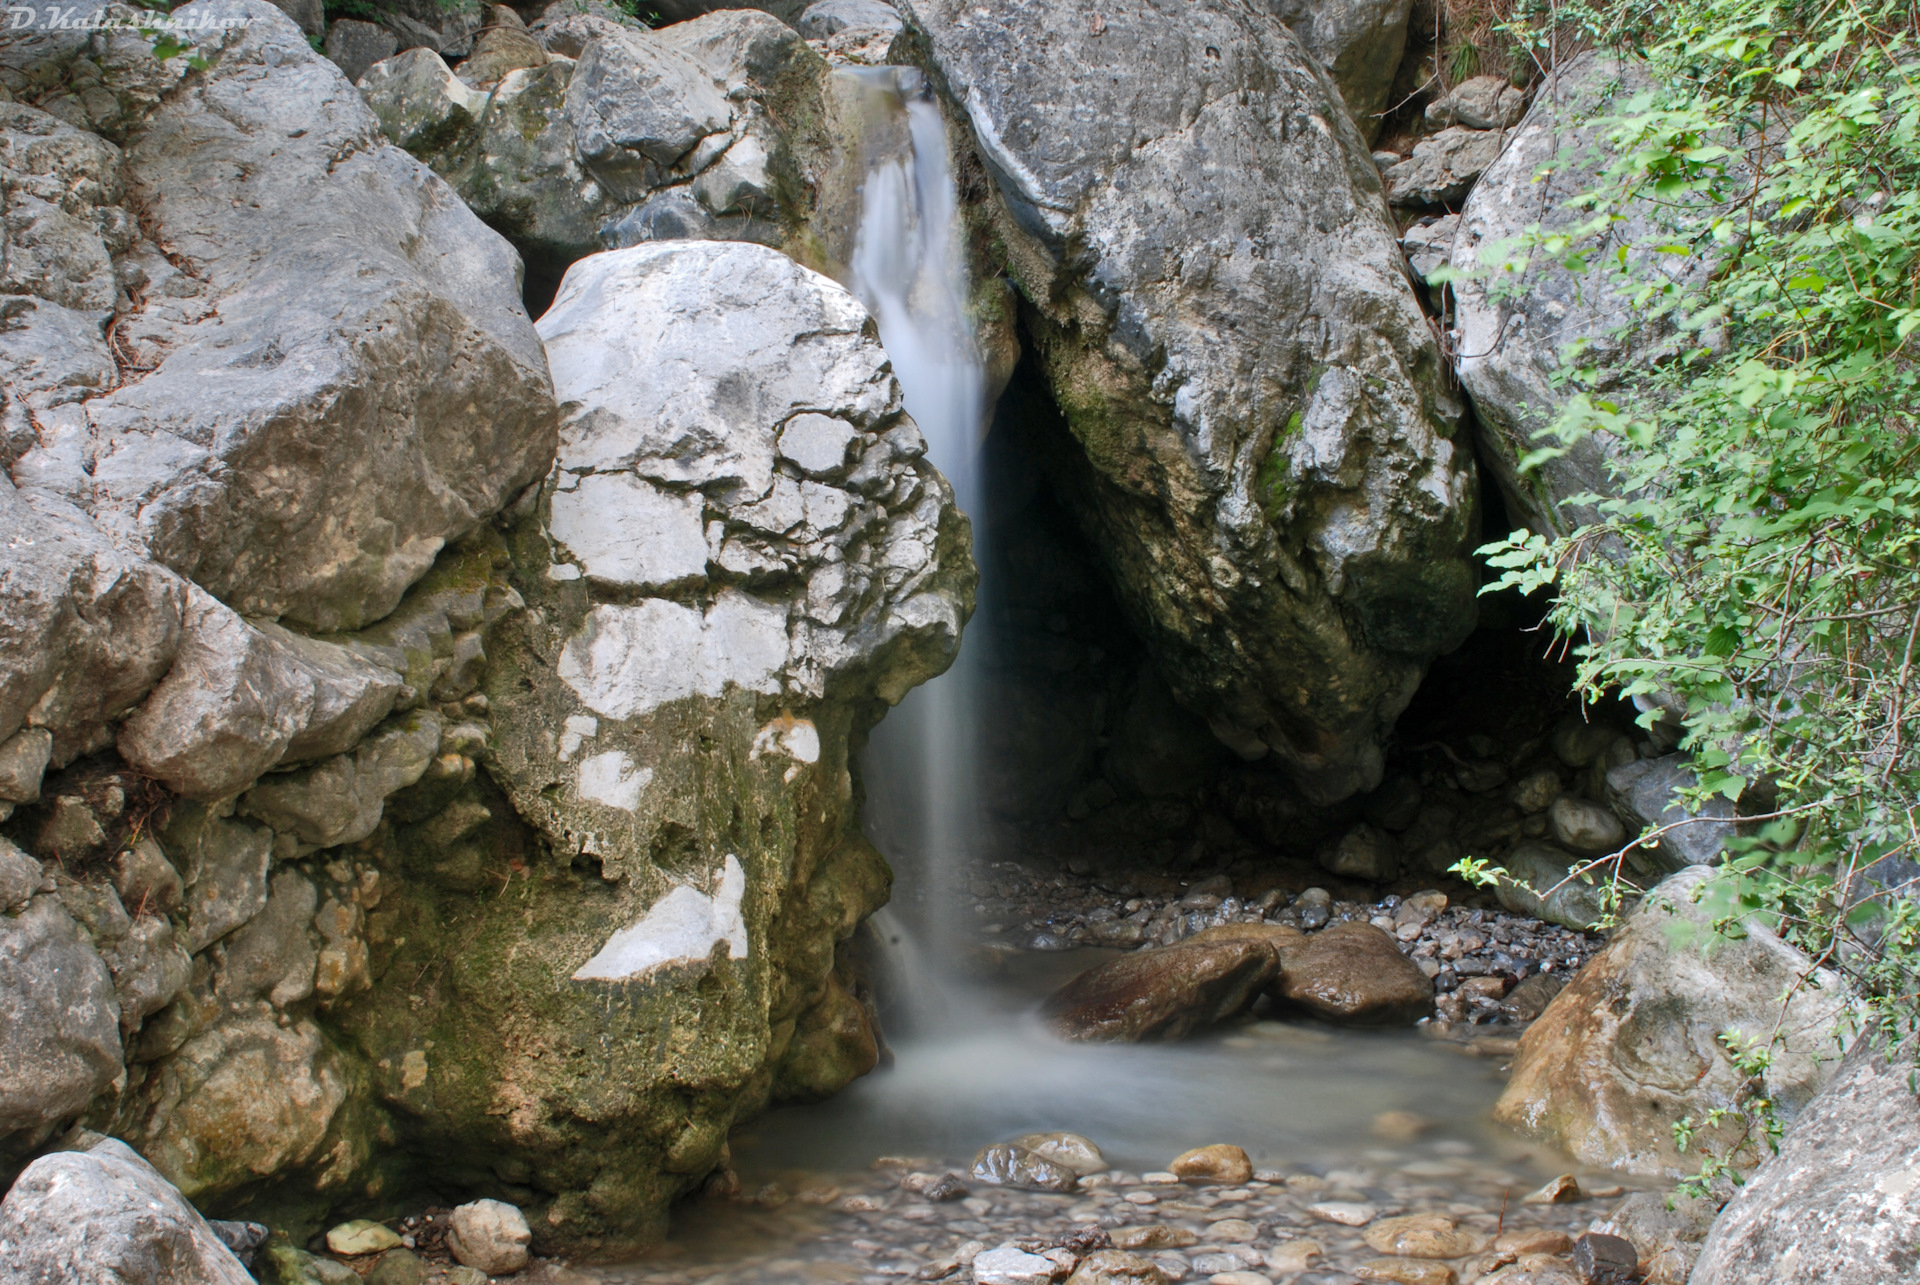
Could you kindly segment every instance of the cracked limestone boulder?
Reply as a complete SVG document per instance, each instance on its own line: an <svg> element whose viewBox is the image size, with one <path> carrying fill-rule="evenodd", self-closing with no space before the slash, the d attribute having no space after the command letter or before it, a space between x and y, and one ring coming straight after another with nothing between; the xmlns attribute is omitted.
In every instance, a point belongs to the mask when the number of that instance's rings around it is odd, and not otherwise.
<svg viewBox="0 0 1920 1285"><path fill-rule="evenodd" d="M918 0L902 37L970 130L996 194L985 194L1044 374L1065 418L1052 453L1060 491L1106 562L1126 606L1177 697L1246 758L1274 755L1317 800L1334 800L1374 786L1382 776L1380 744L1433 656L1456 645L1472 627L1474 470L1437 344L1409 285L1375 166L1331 83L1279 19L1217 0L1164 0L1090 20L1083 10L1051 1L983 10L956 0Z"/></svg>
<svg viewBox="0 0 1920 1285"><path fill-rule="evenodd" d="M1496 1118L1591 1165L1670 1179L1698 1173L1700 1151L1681 1153L1671 1128L1684 1115L1699 1124L1699 1143L1719 1154L1740 1141L1732 1122L1708 1128L1709 1112L1734 1106L1749 1077L1734 1065L1721 1038L1765 1041L1777 1030L1781 1040L1764 1075L1765 1093L1789 1123L1830 1078L1843 1052L1835 1033L1847 1002L1843 983L1753 919L1742 923L1739 937L1717 936L1711 925L1731 910L1715 900L1709 869L1696 867L1669 877L1649 892L1605 948L1557 995L1523 1037L1508 1086L1495 1107ZM1748 1139L1738 1160L1743 1169L1758 1160Z"/></svg>
<svg viewBox="0 0 1920 1285"><path fill-rule="evenodd" d="M1511 260L1510 240L1535 224L1551 232L1587 221L1593 213L1568 203L1596 186L1614 158L1605 121L1651 85L1644 64L1595 52L1577 55L1536 91L1531 108L1468 195L1453 242L1452 267L1468 276L1451 283L1456 305L1459 377L1478 413L1484 453L1514 515L1538 533L1566 533L1598 516L1593 508L1563 503L1576 494L1610 494L1615 488L1609 464L1618 439L1596 432L1522 477L1518 463L1541 446L1559 446L1558 439L1542 437L1569 396L1554 378L1570 361L1596 372L1595 391L1612 396L1661 358L1716 338L1696 332L1683 336L1671 317L1651 317L1635 299L1645 282L1703 284L1721 258L1714 248L1668 253L1667 246L1699 246L1714 210L1687 196L1630 201L1578 274L1547 260ZM1619 250L1625 250L1632 276L1617 273Z"/></svg>
<svg viewBox="0 0 1920 1285"><path fill-rule="evenodd" d="M9 217L32 217L42 229L18 286L35 338L9 355L4 372L35 421L35 442L11 468L20 490L73 503L120 547L143 552L239 611L325 630L358 628L388 613L446 543L468 532L544 471L551 457L556 412L538 341L518 297L516 255L425 168L385 141L366 103L281 11L259 0L203 0L181 12L198 21L234 21L204 37L210 68L144 97L129 90L180 76L185 59L159 63L133 34L96 33L52 89L6 107L4 150L30 172L76 177L63 223L30 184L8 187ZM91 99L71 89L83 70L100 81L101 113L80 117L112 137L58 126Z"/></svg>
<svg viewBox="0 0 1920 1285"><path fill-rule="evenodd" d="M541 1199L523 1202L537 1250L607 1253L659 1236L669 1204L721 1163L728 1130L772 1100L822 1097L873 1066L879 1050L853 930L886 896L891 874L857 829L851 751L889 704L951 663L974 593L968 524L930 464L867 312L847 291L769 247L727 242L664 242L599 254L574 264L540 327L567 411L556 468L507 533L511 579L526 609L504 619L487 646L488 787L397 833L384 858L397 872L368 921L373 989L333 1009L329 1019L372 1058L371 1089L392 1110L401 1150L432 1157L433 1173L486 1175L506 1156ZM495 844L517 813L532 829L511 853Z"/></svg>

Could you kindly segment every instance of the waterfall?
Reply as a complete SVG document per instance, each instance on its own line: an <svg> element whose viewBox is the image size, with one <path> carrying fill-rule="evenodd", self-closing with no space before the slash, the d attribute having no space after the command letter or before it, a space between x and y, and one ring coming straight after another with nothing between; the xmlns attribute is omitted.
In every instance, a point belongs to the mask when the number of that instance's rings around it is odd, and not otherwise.
<svg viewBox="0 0 1920 1285"><path fill-rule="evenodd" d="M968 281L957 225L957 201L943 119L917 70L887 67L857 74L875 109L906 118L905 149L868 159L849 285L872 312L902 389L905 405L927 439L930 458L952 485L960 508L974 519L975 556L984 563L980 451L986 412L984 371L967 315ZM958 660L946 674L913 691L876 729L864 758L868 832L900 874L895 895L898 918L935 955L951 959L958 911L955 878L982 839L977 766L980 618L976 616Z"/></svg>

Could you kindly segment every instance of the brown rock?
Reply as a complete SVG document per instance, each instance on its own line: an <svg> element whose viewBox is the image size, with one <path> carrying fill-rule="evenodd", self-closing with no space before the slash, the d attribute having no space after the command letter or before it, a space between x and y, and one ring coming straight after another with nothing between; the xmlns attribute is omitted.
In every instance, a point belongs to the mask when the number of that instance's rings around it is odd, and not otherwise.
<svg viewBox="0 0 1920 1285"><path fill-rule="evenodd" d="M1354 1268L1355 1275L1364 1280L1376 1280L1397 1282L1401 1285L1457 1285L1457 1276L1452 1268L1441 1263L1415 1259L1397 1258L1366 1260Z"/></svg>
<svg viewBox="0 0 1920 1285"><path fill-rule="evenodd" d="M1551 973L1538 973L1523 979L1505 998L1506 1008L1519 1021L1530 1022L1538 1018L1552 1000L1566 985L1567 978Z"/></svg>
<svg viewBox="0 0 1920 1285"><path fill-rule="evenodd" d="M1138 1226L1116 1228L1109 1233L1113 1247L1124 1250L1178 1249L1198 1243L1198 1235L1190 1229L1159 1224L1149 1224Z"/></svg>
<svg viewBox="0 0 1920 1285"><path fill-rule="evenodd" d="M1356 1025L1405 1025L1432 1014L1433 983L1400 952L1391 936L1370 924L1343 921L1281 948L1282 970L1274 989L1275 997L1331 1022Z"/></svg>
<svg viewBox="0 0 1920 1285"><path fill-rule="evenodd" d="M1522 1204L1543 1205L1573 1203L1585 1198L1577 1181L1572 1174L1564 1174L1556 1177L1537 1190L1523 1197Z"/></svg>
<svg viewBox="0 0 1920 1285"><path fill-rule="evenodd" d="M1168 1170L1183 1179L1197 1179L1225 1185L1237 1185L1251 1181L1253 1166L1246 1152L1240 1147L1228 1144L1213 1144L1184 1152L1170 1163Z"/></svg>
<svg viewBox="0 0 1920 1285"><path fill-rule="evenodd" d="M1283 1241L1267 1252L1267 1266L1271 1272L1281 1275L1296 1273L1307 1270L1312 1259L1323 1255L1324 1250L1318 1241L1302 1238Z"/></svg>
<svg viewBox="0 0 1920 1285"><path fill-rule="evenodd" d="M1571 1238L1564 1232L1552 1229L1535 1229L1531 1230L1506 1232L1495 1240L1493 1249L1517 1255L1538 1254L1556 1255L1570 1252L1572 1244Z"/></svg>
<svg viewBox="0 0 1920 1285"><path fill-rule="evenodd" d="M1451 1259L1464 1257L1479 1252L1484 1243L1482 1236L1461 1228L1451 1219L1435 1214L1415 1214L1381 1220L1364 1231L1364 1238L1369 1247L1382 1254L1423 1259Z"/></svg>
<svg viewBox="0 0 1920 1285"><path fill-rule="evenodd" d="M1167 1278L1153 1261L1135 1254L1115 1249L1106 1249L1093 1252L1080 1262L1067 1281L1067 1285L1166 1285Z"/></svg>
<svg viewBox="0 0 1920 1285"><path fill-rule="evenodd" d="M1187 942L1161 949L1138 952L1104 964L1072 980L1045 1001L1041 1009L1057 1034L1068 1039L1109 1042L1179 1039L1243 1010L1273 977L1277 968L1274 948L1260 941L1229 940L1197 943Z"/></svg>
<svg viewBox="0 0 1920 1285"><path fill-rule="evenodd" d="M1577 1272L1562 1260L1548 1255L1524 1255L1516 1262L1490 1277L1483 1278L1483 1285L1586 1285Z"/></svg>

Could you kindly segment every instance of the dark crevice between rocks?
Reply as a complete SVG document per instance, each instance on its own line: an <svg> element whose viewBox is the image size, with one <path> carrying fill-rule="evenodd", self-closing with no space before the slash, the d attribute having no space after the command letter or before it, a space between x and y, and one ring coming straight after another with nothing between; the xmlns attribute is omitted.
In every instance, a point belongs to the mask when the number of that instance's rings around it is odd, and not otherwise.
<svg viewBox="0 0 1920 1285"><path fill-rule="evenodd" d="M983 603L964 644L979 653L987 840L972 885L1006 889L1001 895L966 899L965 928L987 947L1041 949L1122 943L1084 913L1093 901L1178 896L1194 884L1227 882L1249 904L1279 889L1281 905L1308 887L1326 888L1338 902L1365 905L1427 889L1443 890L1456 906L1496 909L1494 894L1464 884L1447 868L1466 855L1493 857L1544 831L1544 816L1513 801L1517 781L1547 764L1571 790L1591 790L1578 770L1554 760L1548 737L1558 722L1583 716L1571 689L1572 665L1540 619L1544 604L1507 592L1481 597L1479 626L1459 647L1437 659L1387 742L1387 778L1370 794L1325 807L1307 802L1272 761L1244 763L1216 740L1202 720L1177 704L1120 602L1110 577L1060 495L1073 481L1078 449L1029 346L995 415L986 447L987 500L982 521ZM1498 488L1484 486L1480 530L1504 534L1513 524ZM1628 708L1611 705L1584 715L1638 740ZM1380 853L1357 863L1338 854L1361 829ZM1474 444L1476 425L1468 422L1457 440Z"/></svg>

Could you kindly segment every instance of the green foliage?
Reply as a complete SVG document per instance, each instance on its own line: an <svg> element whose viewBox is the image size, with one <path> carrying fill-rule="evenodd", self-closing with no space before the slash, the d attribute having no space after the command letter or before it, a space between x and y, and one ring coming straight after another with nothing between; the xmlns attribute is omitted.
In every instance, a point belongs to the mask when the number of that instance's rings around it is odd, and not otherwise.
<svg viewBox="0 0 1920 1285"><path fill-rule="evenodd" d="M1642 325L1657 315L1677 324L1685 341L1627 392L1600 396L1570 355L1566 405L1536 463L1591 433L1617 437L1616 497L1575 496L1603 517L1558 541L1518 532L1485 548L1505 587L1555 590L1552 623L1575 642L1582 691L1642 697L1647 722L1677 710L1700 777L1697 795L1733 797L1762 828L1736 841L1721 882L1728 929L1757 913L1855 988L1868 1037L1889 1048L1920 1030L1920 912L1902 879L1866 874L1876 861L1920 856L1920 382L1913 339L1920 322L1920 9L1912 0L1678 0L1653 8L1559 7L1555 19L1647 54L1659 89L1621 104L1609 123L1615 164L1584 202L1595 214L1583 228L1529 238L1524 250L1619 275ZM1657 252L1705 257L1715 270L1698 286L1632 264L1658 255L1594 254L1628 201L1658 203L1677 232ZM1735 1176L1724 1155L1706 1160L1700 1182Z"/></svg>

